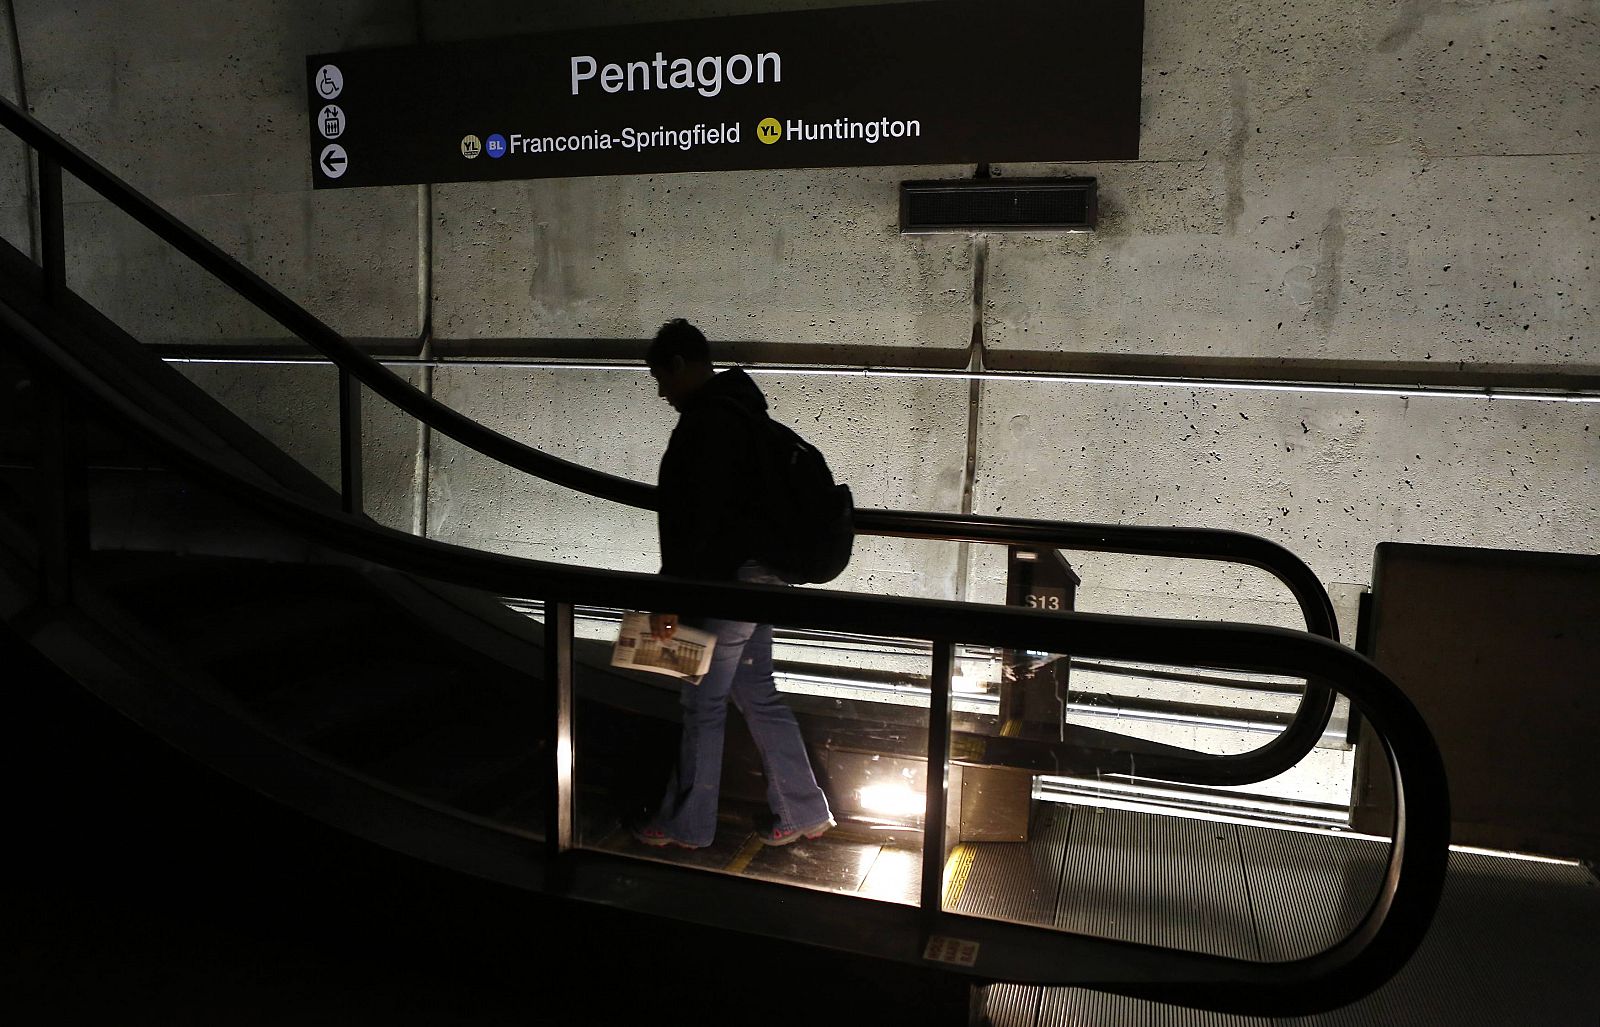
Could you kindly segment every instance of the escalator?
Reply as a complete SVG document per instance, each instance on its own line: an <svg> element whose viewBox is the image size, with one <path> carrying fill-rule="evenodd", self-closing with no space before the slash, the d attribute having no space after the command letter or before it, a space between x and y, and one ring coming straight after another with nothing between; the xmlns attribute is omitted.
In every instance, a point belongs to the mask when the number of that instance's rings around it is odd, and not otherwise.
<svg viewBox="0 0 1600 1027"><path fill-rule="evenodd" d="M4 418L5 476L0 479L0 613L32 646L102 699L173 744L264 793L363 838L504 884L731 930L771 933L874 960L938 968L981 982L1077 983L1133 995L1239 1012L1303 1012L1344 1002L1382 982L1420 940L1441 885L1447 822L1442 772L1422 722L1380 673L1335 644L1330 603L1304 565L1268 542L1234 534L862 510L861 532L1225 560L1272 568L1300 600L1309 633L681 581L494 557L382 529L359 513L359 440L347 416L344 489L328 488L67 290L58 201L63 170L117 204L336 361L347 400L366 389L504 464L604 498L649 508L650 489L565 463L508 440L427 399L11 106L0 119L41 154L43 266L8 247L0 252L0 373L12 401ZM1152 829L1150 822L1027 801L1023 844L964 840L960 827L984 798L1041 774L1130 775L1208 786L1261 782L1299 761L1324 733L1336 686L1350 695L1390 745L1403 812L1391 846L1350 856L1356 882L1323 935L1271 950L1096 925L1081 914L1110 900L1062 904L1068 882L1092 878L1117 833ZM576 613L624 606L746 613L796 630L919 643L928 653L920 701L907 706L818 697L792 699L831 795L859 795L874 774L896 778L921 804L888 814L843 800L843 828L820 843L774 852L757 846L759 783L749 752L730 751L723 828L714 847L680 856L641 850L622 829L658 784L639 768L666 765L675 744L676 695L655 681L609 669L604 645L574 631ZM1224 757L1081 725L1055 739L1007 737L992 717L952 705L954 666L963 644L1279 675L1306 683L1289 724L1266 745ZM1231 844L1245 866L1275 841L1181 822L1159 827L1196 861ZM506 596L532 600L537 619L508 608ZM1169 873L1172 900L1194 879Z"/></svg>

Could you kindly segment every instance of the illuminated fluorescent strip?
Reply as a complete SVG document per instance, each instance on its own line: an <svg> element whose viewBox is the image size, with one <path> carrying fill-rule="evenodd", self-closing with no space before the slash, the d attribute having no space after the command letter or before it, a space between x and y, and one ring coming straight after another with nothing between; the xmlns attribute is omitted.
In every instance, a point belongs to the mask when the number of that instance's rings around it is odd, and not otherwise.
<svg viewBox="0 0 1600 1027"><path fill-rule="evenodd" d="M1453 844L1449 846L1451 851L1484 855L1494 857L1521 861L1568 866L1581 866L1580 861L1500 850Z"/></svg>
<svg viewBox="0 0 1600 1027"><path fill-rule="evenodd" d="M926 710L929 704L929 691L924 687L914 686L898 687L823 676L775 671L774 676L778 691L801 695L816 695L828 698L851 699ZM998 710L999 700L997 695L957 692L952 698L952 708L958 712L992 716Z"/></svg>
<svg viewBox="0 0 1600 1027"><path fill-rule="evenodd" d="M1163 799L1131 793L1125 795L1051 790L1047 789L1040 796L1041 800L1071 805L1113 809L1219 823L1264 827L1347 837L1357 836L1344 827L1348 816L1333 812L1325 814L1320 811L1292 807L1288 805L1258 809L1253 807L1232 812L1219 807L1200 807L1175 799Z"/></svg>
<svg viewBox="0 0 1600 1027"><path fill-rule="evenodd" d="M1409 387L1376 385L1261 381L1193 378L1120 377L1107 375L990 372L980 377L1010 381L1047 382L1195 389L1326 394L1364 396L1389 396L1413 398L1443 398L1600 404L1600 394L1540 392L1482 387Z"/></svg>
<svg viewBox="0 0 1600 1027"><path fill-rule="evenodd" d="M746 369L753 374L821 375L918 378L1173 388L1193 390L1252 391L1283 393L1314 393L1361 396L1391 396L1413 398L1443 398L1582 403L1600 403L1600 394L1547 392L1479 387L1437 387L1380 385L1147 376L1127 376L1058 372L1024 372L853 368L839 369L751 366ZM585 365L586 370L600 365Z"/></svg>
<svg viewBox="0 0 1600 1027"><path fill-rule="evenodd" d="M1208 808L1175 805L1193 797L1177 796L1163 799L1158 791L1145 798L1139 786L1110 781L1086 782L1063 778L1044 778L1039 797L1046 801L1158 814L1211 822L1255 826L1271 825L1271 829L1387 843L1393 842L1388 836L1366 834L1336 826L1340 819L1336 811L1324 812L1311 807L1278 806L1269 802L1249 801L1244 808L1259 812L1255 817L1246 812L1232 814ZM1577 860L1454 844L1450 844L1451 851L1526 862L1576 867L1583 865ZM1228 795L1227 801L1234 802L1234 797Z"/></svg>
<svg viewBox="0 0 1600 1027"><path fill-rule="evenodd" d="M1284 804L1270 795L1245 792L1226 786L1175 783L1157 779L1113 774L1097 778L1076 777L1067 775L1051 775L1045 778L1046 786L1074 792L1097 795L1109 794L1144 795L1183 802L1196 801L1226 802L1239 808L1269 810ZM1315 808L1327 811L1327 815L1343 815L1347 808L1343 805L1323 804ZM1303 803L1291 803L1300 809Z"/></svg>
<svg viewBox="0 0 1600 1027"><path fill-rule="evenodd" d="M1407 386L1146 376L1125 376L1060 372L1024 372L844 367L750 366L745 369L756 375L907 378L1148 387L1205 390L1423 398L1600 404L1600 393L1548 392L1490 387ZM623 372L643 373L648 369L641 363L580 362L544 359L522 360L383 358L377 362L394 367L443 367L454 366L511 369ZM324 365L332 362L319 358L233 357L168 357L163 358L167 363L287 365Z"/></svg>
<svg viewBox="0 0 1600 1027"><path fill-rule="evenodd" d="M1241 731L1276 735L1287 729L1288 724L1274 721L1231 718L1223 716L1203 717L1154 709L1132 710L1118 706L1104 706L1069 701L1067 705L1068 724L1072 724L1074 716L1095 722L1107 720L1181 725L1188 727L1197 726L1209 729ZM1343 741L1346 730L1330 721L1330 726L1319 736L1318 745L1331 747Z"/></svg>

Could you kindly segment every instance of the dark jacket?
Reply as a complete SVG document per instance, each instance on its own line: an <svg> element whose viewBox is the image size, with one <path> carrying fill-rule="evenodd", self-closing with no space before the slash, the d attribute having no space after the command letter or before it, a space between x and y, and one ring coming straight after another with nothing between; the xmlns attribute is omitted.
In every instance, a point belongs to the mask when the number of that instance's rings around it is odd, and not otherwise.
<svg viewBox="0 0 1600 1027"><path fill-rule="evenodd" d="M738 566L756 556L767 518L766 486L757 431L767 412L767 401L752 379L742 370L735 368L720 372L682 402L678 421L661 462L658 479L658 524L663 574L710 580L734 580Z"/></svg>

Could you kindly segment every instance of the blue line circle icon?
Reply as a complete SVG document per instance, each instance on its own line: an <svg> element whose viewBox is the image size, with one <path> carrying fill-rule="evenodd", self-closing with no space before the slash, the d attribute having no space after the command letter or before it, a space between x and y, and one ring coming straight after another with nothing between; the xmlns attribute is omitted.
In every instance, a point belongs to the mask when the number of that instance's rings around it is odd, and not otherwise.
<svg viewBox="0 0 1600 1027"><path fill-rule="evenodd" d="M507 153L507 142L504 136L497 133L489 136L484 145L484 152L493 159L499 159Z"/></svg>

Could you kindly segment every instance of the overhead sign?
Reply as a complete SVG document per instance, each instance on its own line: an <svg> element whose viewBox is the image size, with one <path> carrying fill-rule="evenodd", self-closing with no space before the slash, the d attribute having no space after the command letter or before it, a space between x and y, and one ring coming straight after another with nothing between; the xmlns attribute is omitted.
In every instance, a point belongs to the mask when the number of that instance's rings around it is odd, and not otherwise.
<svg viewBox="0 0 1600 1027"><path fill-rule="evenodd" d="M732 17L575 31L441 45L314 55L307 59L310 152L314 185L329 188L420 183L748 169L1137 159L1142 59L1143 0L944 0L932 2Z"/></svg>

